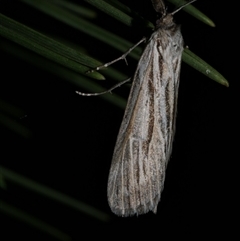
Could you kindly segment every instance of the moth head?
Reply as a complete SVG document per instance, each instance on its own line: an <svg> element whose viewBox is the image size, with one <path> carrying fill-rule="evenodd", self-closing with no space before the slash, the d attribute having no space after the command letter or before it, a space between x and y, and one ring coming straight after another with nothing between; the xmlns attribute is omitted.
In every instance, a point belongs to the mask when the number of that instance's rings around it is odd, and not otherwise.
<svg viewBox="0 0 240 241"><path fill-rule="evenodd" d="M156 21L156 27L159 28L157 27L166 28L170 28L170 27L175 25L174 21L173 20L173 15L171 14L165 14L167 15L163 15L160 19Z"/></svg>
<svg viewBox="0 0 240 241"><path fill-rule="evenodd" d="M152 3L154 7L155 11L161 13L162 17L156 21L156 26L157 28L161 27L170 28L174 26L175 26L175 24L173 20L173 15L179 11L186 6L196 1L197 0L193 0L186 3L181 6L173 12L171 13L167 13L167 11L162 0L152 0Z"/></svg>

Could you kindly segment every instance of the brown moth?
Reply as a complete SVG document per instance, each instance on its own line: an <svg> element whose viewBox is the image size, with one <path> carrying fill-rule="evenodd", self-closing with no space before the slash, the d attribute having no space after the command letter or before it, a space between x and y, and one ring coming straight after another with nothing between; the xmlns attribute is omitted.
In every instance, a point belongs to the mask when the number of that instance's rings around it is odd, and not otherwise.
<svg viewBox="0 0 240 241"><path fill-rule="evenodd" d="M127 105L116 143L114 151L109 175L107 192L109 204L112 212L120 216L128 216L144 214L150 211L157 212L157 206L159 202L163 188L167 164L171 153L174 135L180 72L181 60L183 49L183 39L180 31L180 27L174 23L173 16L176 12L194 1L187 3L172 13L167 13L165 6L162 0L151 0L155 11L161 14L161 18L157 20L155 30L149 39L145 49L139 61L134 77ZM126 57L125 54L122 59Z"/></svg>

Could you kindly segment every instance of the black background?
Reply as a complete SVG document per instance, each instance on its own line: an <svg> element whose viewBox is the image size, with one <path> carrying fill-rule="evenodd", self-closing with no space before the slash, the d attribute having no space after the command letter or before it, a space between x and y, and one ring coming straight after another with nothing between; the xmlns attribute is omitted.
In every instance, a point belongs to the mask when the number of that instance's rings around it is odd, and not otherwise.
<svg viewBox="0 0 240 241"><path fill-rule="evenodd" d="M0 165L91 205L110 215L110 222L103 223L81 213L8 182L8 191L1 191L2 200L45 221L67 233L76 240L86 233L88 238L96 236L114 238L122 234L125 238L132 234L138 239L140 233L163 240L174 238L196 238L200 235L219 238L223 235L232 236L235 230L234 219L237 215L237 209L238 171L239 115L239 94L238 57L237 16L234 12L236 7L233 0L223 4L219 1L198 1L193 4L215 22L216 27L212 28L194 19L183 11L176 14L176 21L182 25L182 32L186 45L195 53L219 71L229 82L229 88L220 85L183 63L181 71L181 82L179 92L177 123L177 130L174 142L172 155L167 170L165 185L156 215L150 213L137 217L126 218L116 217L108 207L106 190L108 174L113 150L124 111L99 97L82 97L75 94L76 87L67 83L63 80L11 56L2 51L0 91L1 98L23 109L26 116L17 120L28 126L34 135L29 139L25 139L1 125L1 158ZM48 18L41 19L34 10L14 1L2 1L0 12L33 28L40 29L43 25L46 31L56 31L56 34L64 34L65 27L54 28L55 21ZM0 218L4 220L4 230L12 230L2 240L8 240L15 235L28 239L37 238L50 239L50 237L34 228L6 215L1 213ZM121 55L112 49L108 50L105 45L94 45L74 30L67 29L67 34L77 42L80 37L86 40L86 48L97 53L102 61L108 61ZM114 21L109 21L109 17L103 14L97 21L105 27L117 32L122 37L126 36L136 42L142 37L137 28L135 32L121 24L113 26ZM140 1L122 1L144 17L154 22L156 15L149 0ZM123 69L130 75L134 73L136 63L130 61L129 66ZM129 92L128 88L122 87L115 91L126 98ZM101 233L93 231L101 227ZM26 14L20 14L23 7ZM9 65L14 66L14 70L10 70ZM170 11L174 8L168 4ZM112 231L116 228L118 233Z"/></svg>

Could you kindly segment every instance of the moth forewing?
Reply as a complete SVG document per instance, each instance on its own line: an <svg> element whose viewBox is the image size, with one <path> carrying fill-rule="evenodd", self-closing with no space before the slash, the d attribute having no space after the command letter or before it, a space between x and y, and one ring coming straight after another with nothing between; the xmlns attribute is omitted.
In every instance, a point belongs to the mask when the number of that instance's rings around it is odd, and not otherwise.
<svg viewBox="0 0 240 241"><path fill-rule="evenodd" d="M183 48L183 41L180 29L173 21L172 14L165 14L157 23L156 29L150 38L144 51L139 61L134 77L127 105L121 126L119 132L114 152L108 180L108 200L111 210L116 214L120 216L127 216L143 214L152 211L156 213L158 204L163 188L167 163L171 153L173 138L175 130L176 107L177 101L181 59Z"/></svg>

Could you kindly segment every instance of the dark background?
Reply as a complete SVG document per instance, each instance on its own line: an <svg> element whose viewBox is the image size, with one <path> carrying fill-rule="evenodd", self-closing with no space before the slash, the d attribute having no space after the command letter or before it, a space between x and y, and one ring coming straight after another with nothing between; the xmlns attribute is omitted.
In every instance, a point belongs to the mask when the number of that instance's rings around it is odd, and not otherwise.
<svg viewBox="0 0 240 241"><path fill-rule="evenodd" d="M0 165L29 178L84 202L110 215L110 220L105 223L11 183L7 183L7 190L1 190L2 200L52 225L69 234L75 240L80 239L84 233L91 237L113 237L111 226L118 229L116 236L133 234L137 238L141 232L161 239L195 237L211 235L218 238L224 235L232 235L235 230L235 221L238 208L237 204L238 176L236 170L238 170L239 114L238 56L237 27L234 1L222 4L218 1L198 1L193 4L216 23L216 28L209 27L181 11L176 16L176 21L182 25L182 32L186 45L196 54L214 67L229 81L229 88L220 85L183 63L181 71L181 82L179 92L177 127L172 156L167 169L165 186L156 216L150 213L138 217L120 218L111 213L107 201L107 180L114 146L124 111L100 97L82 97L75 94L76 87L53 75L43 71L34 66L15 58L1 50L1 66L0 97L5 101L24 110L24 114L15 119L32 131L31 138L24 138L2 125L0 130L1 154ZM1 1L0 12L33 28L41 29L43 25L46 31L56 31L56 34L67 34L77 42L81 34L64 26L54 27L55 22L48 17L40 19L40 14L23 4L12 1ZM8 240L15 235L29 239L37 238L50 239L46 234L1 212L0 217L4 224L3 228L8 234L0 240ZM108 16L101 14L98 20L106 29L112 29L122 37L126 36L136 42L143 36L139 30L133 30L120 24L115 26ZM95 53L103 62L118 57L120 53L99 43L92 43L87 37L81 36L86 42L85 46ZM149 0L140 1L122 1L144 17L154 22L156 15ZM127 74L132 75L137 64L130 61L129 66L120 65ZM130 90L124 86L115 91L126 98ZM94 230L99 227L103 230L104 236ZM174 8L168 2L170 12ZM20 13L23 8L26 14Z"/></svg>

